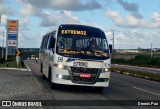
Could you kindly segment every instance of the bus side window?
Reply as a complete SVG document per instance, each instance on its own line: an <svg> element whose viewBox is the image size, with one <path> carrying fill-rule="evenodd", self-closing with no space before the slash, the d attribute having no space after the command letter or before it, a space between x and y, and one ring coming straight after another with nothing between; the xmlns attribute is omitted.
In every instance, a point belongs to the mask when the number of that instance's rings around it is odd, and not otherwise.
<svg viewBox="0 0 160 109"><path fill-rule="evenodd" d="M46 49L47 48L48 36L49 35L45 35L43 39L42 45L42 49Z"/></svg>
<svg viewBox="0 0 160 109"><path fill-rule="evenodd" d="M45 49L46 37L47 36L44 36L43 41L43 43L42 48Z"/></svg>
<svg viewBox="0 0 160 109"><path fill-rule="evenodd" d="M43 49L44 39L44 38L43 36L41 44L40 49Z"/></svg>
<svg viewBox="0 0 160 109"><path fill-rule="evenodd" d="M50 36L48 43L48 49L52 48L52 50L55 46L55 38L54 37L55 33L51 33Z"/></svg>

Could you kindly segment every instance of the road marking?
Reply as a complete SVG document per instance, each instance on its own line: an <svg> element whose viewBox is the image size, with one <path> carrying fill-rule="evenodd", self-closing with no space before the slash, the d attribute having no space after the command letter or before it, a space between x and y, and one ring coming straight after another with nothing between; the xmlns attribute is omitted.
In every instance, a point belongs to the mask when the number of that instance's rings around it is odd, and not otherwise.
<svg viewBox="0 0 160 109"><path fill-rule="evenodd" d="M122 76L127 76L131 78L136 79L134 78L141 80L151 82L160 84L160 82L153 81L142 78L135 77L133 76L129 76L125 74L115 73L117 72L112 72L110 73L118 74Z"/></svg>
<svg viewBox="0 0 160 109"><path fill-rule="evenodd" d="M127 67L125 66L132 68L137 68L135 67L139 68L142 68L151 70L160 71L160 69L159 68L155 68L143 67L136 66L124 65L117 64L112 64L114 67L114 65L117 66Z"/></svg>
<svg viewBox="0 0 160 109"><path fill-rule="evenodd" d="M24 63L28 69L30 71L32 70L29 68L25 62Z"/></svg>
<svg viewBox="0 0 160 109"><path fill-rule="evenodd" d="M133 87L133 88L146 92L156 95L160 96L160 94L149 91L136 87Z"/></svg>

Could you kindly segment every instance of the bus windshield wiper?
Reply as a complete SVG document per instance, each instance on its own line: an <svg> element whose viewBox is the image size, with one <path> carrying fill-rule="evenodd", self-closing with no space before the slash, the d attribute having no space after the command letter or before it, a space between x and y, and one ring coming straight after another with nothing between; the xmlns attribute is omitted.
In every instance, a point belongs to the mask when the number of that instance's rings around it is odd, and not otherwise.
<svg viewBox="0 0 160 109"><path fill-rule="evenodd" d="M101 53L99 54L103 57L107 57L105 56L104 56L102 52L104 51L100 52L97 53ZM96 50L95 50L89 50L87 51L96 52Z"/></svg>

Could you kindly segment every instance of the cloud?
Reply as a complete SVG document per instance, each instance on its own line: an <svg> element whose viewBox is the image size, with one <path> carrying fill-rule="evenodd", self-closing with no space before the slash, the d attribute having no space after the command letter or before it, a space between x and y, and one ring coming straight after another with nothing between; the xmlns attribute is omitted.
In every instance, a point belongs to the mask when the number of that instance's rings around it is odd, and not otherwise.
<svg viewBox="0 0 160 109"><path fill-rule="evenodd" d="M3 14L1 16L1 23L4 27L5 23L6 25L7 23L8 16Z"/></svg>
<svg viewBox="0 0 160 109"><path fill-rule="evenodd" d="M1 14L5 13L5 10L3 6L3 3L0 2L1 6L0 4L0 12Z"/></svg>
<svg viewBox="0 0 160 109"><path fill-rule="evenodd" d="M73 16L71 11L60 11L58 17L56 18L60 19L61 24L62 23L65 23L78 24L80 23L80 21L78 17L75 17Z"/></svg>
<svg viewBox="0 0 160 109"><path fill-rule="evenodd" d="M79 24L80 22L80 20L76 17L73 16L71 11L67 11L63 10L59 11L55 11L44 9L43 8L46 7L49 8L48 6L52 5L52 1L53 2L57 4L56 6L60 5L69 4L70 4L69 1L70 2L73 0L67 0L63 1L63 4L61 0L56 1L58 0L53 1L49 0L41 2L40 1L42 0L36 1L24 0L17 0L17 2L21 3L23 6L21 10L20 11L20 15L24 17L24 18L32 16L37 16L35 17L41 18L40 26L43 27L49 27L54 26L58 24L64 23ZM68 2L67 4L64 2ZM42 8L41 7L43 6L45 6Z"/></svg>
<svg viewBox="0 0 160 109"><path fill-rule="evenodd" d="M3 6L9 2L5 0L0 0L0 14L2 15L3 14L8 15L6 14L11 15L15 15L14 9L11 7L5 7Z"/></svg>
<svg viewBox="0 0 160 109"><path fill-rule="evenodd" d="M41 17L42 19L42 21L40 25L45 27L54 26L58 24L65 23L66 24L70 24L68 23L73 24L79 24L80 22L80 20L76 17L72 16L72 12L70 11L59 11L58 13L54 15L49 12L43 13Z"/></svg>
<svg viewBox="0 0 160 109"><path fill-rule="evenodd" d="M83 3L79 0L64 0L66 1L62 0L53 0L55 1L51 2L51 6L53 6L51 8L58 10L63 10L78 11L88 10L92 10L96 9L101 8L101 5L96 1L94 1L92 0L85 3Z"/></svg>
<svg viewBox="0 0 160 109"><path fill-rule="evenodd" d="M160 13L154 12L152 16L153 23L154 22L160 22Z"/></svg>
<svg viewBox="0 0 160 109"><path fill-rule="evenodd" d="M96 1L90 0L84 3L83 3L79 0L37 0L39 1L35 0L17 0L17 1L25 4L27 4L25 3L30 4L38 8L53 9L58 10L62 10L77 11L92 10L101 8L101 5Z"/></svg>
<svg viewBox="0 0 160 109"><path fill-rule="evenodd" d="M20 31L26 31L30 30L28 26L30 24L30 20L29 17L26 17L21 20L19 20L19 27Z"/></svg>
<svg viewBox="0 0 160 109"><path fill-rule="evenodd" d="M124 28L115 28L114 31L114 39L115 49L137 49L138 47L145 48L150 48L150 45L152 42L153 48L160 48L159 39L160 41L160 33L159 29L149 29L146 31L147 30L142 28L140 29L128 28L122 29ZM112 35L112 31L110 29L106 29L107 37L109 44L110 44L114 43L112 41L113 36Z"/></svg>
<svg viewBox="0 0 160 109"><path fill-rule="evenodd" d="M40 24L40 26L44 27L55 26L57 21L54 17L56 16L54 16L49 12L45 12L44 14L43 12L41 16L42 20Z"/></svg>
<svg viewBox="0 0 160 109"><path fill-rule="evenodd" d="M138 18L142 18L142 16L138 11L139 7L138 4L134 3L129 3L125 1L121 0L117 0L118 3L127 11L131 12L134 17Z"/></svg>
<svg viewBox="0 0 160 109"><path fill-rule="evenodd" d="M116 25L120 26L120 25L124 24L124 20L119 16L119 12L115 11L110 11L112 10L108 11L105 13L105 15L114 21Z"/></svg>
<svg viewBox="0 0 160 109"><path fill-rule="evenodd" d="M115 30L115 48L118 49L126 49L130 48L131 50L131 48L135 49L139 47L143 48L147 48L150 44L151 33L141 29L142 30L136 29L121 29L118 31L119 30Z"/></svg>
<svg viewBox="0 0 160 109"><path fill-rule="evenodd" d="M38 15L37 16L41 14L41 9L36 8L33 6L29 4L23 4L23 8L20 10L20 14L23 16L31 16L36 15L34 16Z"/></svg>
<svg viewBox="0 0 160 109"><path fill-rule="evenodd" d="M160 13L154 12L152 15L152 19L153 20L149 21L144 20L146 19L138 18L130 14L126 15L123 17L121 17L118 11L112 11L110 10L106 12L105 15L112 20L115 24L116 25L120 27L139 28L150 28L148 29L153 28L159 28L160 26Z"/></svg>

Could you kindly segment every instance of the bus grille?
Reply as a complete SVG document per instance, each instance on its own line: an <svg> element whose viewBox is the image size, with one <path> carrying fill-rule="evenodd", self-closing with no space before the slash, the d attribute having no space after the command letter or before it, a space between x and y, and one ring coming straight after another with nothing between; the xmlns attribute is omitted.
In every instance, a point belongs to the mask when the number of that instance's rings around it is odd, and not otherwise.
<svg viewBox="0 0 160 109"><path fill-rule="evenodd" d="M95 82L98 75L98 73L99 69L95 68L90 68L76 67L71 67L72 77L73 75L73 81L79 83L94 83ZM82 78L80 77L80 73L86 74L84 73L89 74L92 76L89 78Z"/></svg>

